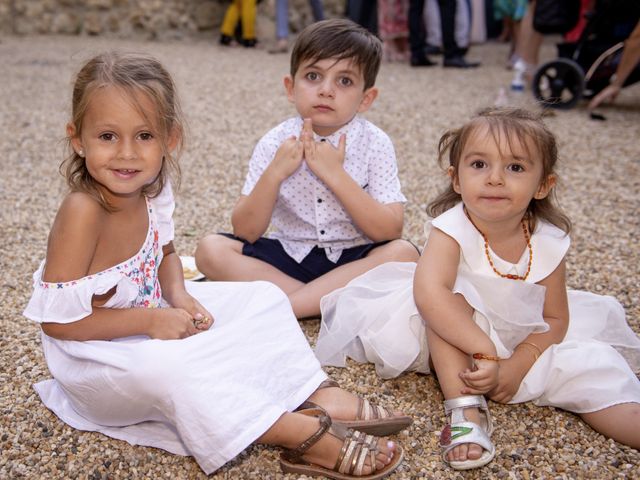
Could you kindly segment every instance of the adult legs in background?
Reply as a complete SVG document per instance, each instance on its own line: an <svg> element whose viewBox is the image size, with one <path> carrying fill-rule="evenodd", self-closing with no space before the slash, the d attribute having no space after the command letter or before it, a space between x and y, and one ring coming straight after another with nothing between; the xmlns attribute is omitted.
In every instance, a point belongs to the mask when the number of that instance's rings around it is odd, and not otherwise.
<svg viewBox="0 0 640 480"><path fill-rule="evenodd" d="M270 53L286 53L288 50L289 24L288 8L289 8L288 0L276 0L276 43L267 51ZM314 20L319 21L324 19L324 12L321 0L309 0L309 2Z"/></svg>
<svg viewBox="0 0 640 480"><path fill-rule="evenodd" d="M233 0L227 8L221 26L221 32L220 43L224 45L229 45L231 42L235 32L236 26L240 17L240 0Z"/></svg>
<svg viewBox="0 0 640 480"><path fill-rule="evenodd" d="M424 21L424 13L425 0L410 0L409 5L408 20L410 51L410 64L413 66L431 66L436 64L429 59L425 53L425 47L426 35Z"/></svg>
<svg viewBox="0 0 640 480"><path fill-rule="evenodd" d="M313 17L315 21L320 21L324 19L324 12L322 2L322 0L309 0L309 2L312 12Z"/></svg>
<svg viewBox="0 0 640 480"><path fill-rule="evenodd" d="M241 0L241 6L240 4L241 11L242 33L243 45L246 47L254 47L257 41L255 32L256 14L256 0Z"/></svg>
<svg viewBox="0 0 640 480"><path fill-rule="evenodd" d="M535 0L532 0L528 5L526 12L521 20L518 35L515 52L519 59L514 65L514 79L525 77L526 83L530 83L539 60L539 52L544 36L533 28L533 19L535 7Z"/></svg>
<svg viewBox="0 0 640 480"><path fill-rule="evenodd" d="M440 11L442 31L442 38L444 58L443 67L464 68L471 68L479 66L479 62L468 62L464 57L464 50L459 47L455 39L455 21L457 5L457 0L438 0Z"/></svg>

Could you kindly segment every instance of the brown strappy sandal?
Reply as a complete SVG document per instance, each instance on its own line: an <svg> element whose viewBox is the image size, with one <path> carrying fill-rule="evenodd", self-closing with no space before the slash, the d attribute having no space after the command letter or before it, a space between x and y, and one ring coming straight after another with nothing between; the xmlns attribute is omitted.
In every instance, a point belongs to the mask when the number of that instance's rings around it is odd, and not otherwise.
<svg viewBox="0 0 640 480"><path fill-rule="evenodd" d="M318 430L295 449L284 451L280 457L281 470L285 473L292 473L310 476L324 476L331 479L342 480L358 479L365 480L375 480L383 478L395 470L403 460L403 450L397 445L393 460L381 470L376 470L376 457L379 438L362 432L347 428L342 425L332 424L332 420L323 409L317 408L298 412L307 415L317 416L320 425ZM333 470L304 461L301 457L325 434L331 435L343 441L342 447ZM366 475L362 475L367 456L370 458L372 473Z"/></svg>
<svg viewBox="0 0 640 480"><path fill-rule="evenodd" d="M379 436L385 436L394 434L409 427L412 423L412 418L406 415L396 415L388 408L373 404L359 396L358 398L359 404L355 420L333 420L334 425L338 424L356 430L369 434ZM298 412L309 409L323 408L311 401L305 401L294 411ZM329 379L323 382L319 385L318 389L333 387L339 387L338 383ZM329 416L326 410L325 415Z"/></svg>

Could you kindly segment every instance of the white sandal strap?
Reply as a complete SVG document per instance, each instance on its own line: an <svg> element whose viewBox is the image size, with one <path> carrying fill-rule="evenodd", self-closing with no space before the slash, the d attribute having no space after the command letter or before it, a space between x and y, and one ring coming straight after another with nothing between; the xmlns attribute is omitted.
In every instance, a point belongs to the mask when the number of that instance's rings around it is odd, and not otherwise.
<svg viewBox="0 0 640 480"><path fill-rule="evenodd" d="M445 412L447 416L451 414L450 422L452 425L458 423L467 421L464 415L464 408L478 408L484 416L484 423L479 426L490 436L493 432L494 428L492 420L485 397L481 395L468 395L444 401Z"/></svg>
<svg viewBox="0 0 640 480"><path fill-rule="evenodd" d="M444 402L445 414L448 415L453 409L460 408L466 408L477 407L482 409L486 409L488 408L486 400L484 396L480 395L469 395L443 401Z"/></svg>

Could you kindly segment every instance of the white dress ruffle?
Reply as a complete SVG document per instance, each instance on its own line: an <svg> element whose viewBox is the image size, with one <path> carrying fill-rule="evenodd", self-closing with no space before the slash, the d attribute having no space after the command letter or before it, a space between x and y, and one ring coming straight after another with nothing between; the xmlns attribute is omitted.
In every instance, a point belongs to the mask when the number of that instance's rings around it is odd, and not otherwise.
<svg viewBox="0 0 640 480"><path fill-rule="evenodd" d="M34 385L44 404L69 425L82 430L97 431L132 444L157 447L177 454L193 456L207 475L231 460L272 426L284 412L293 410L309 397L326 377L301 331L285 294L273 284L266 282L187 282L187 290L213 314L215 322L209 330L182 340L155 340L140 336L107 341L67 341L54 339L42 333L43 350L52 378ZM24 314L33 321L68 323L91 314L91 297L117 287L116 292L106 305L113 308L158 307L162 302L155 280L162 253L161 244L173 238L173 200L162 196L149 201L150 233L138 254L120 265L73 282L53 284L40 281L43 264L34 276L34 293Z"/></svg>
<svg viewBox="0 0 640 480"><path fill-rule="evenodd" d="M511 403L531 401L539 405L551 405L578 413L596 411L619 403L640 402L640 383L633 372L640 371L640 340L626 322L623 307L612 297L570 290L568 294L570 319L568 331L562 343L549 347L530 369ZM345 366L346 356L361 362L374 362L378 374L384 378L393 378L405 371L429 372L426 333L413 298L413 279L416 263L386 263L353 280L346 286L323 297L321 301L322 320L315 352L322 365ZM475 310L474 320L492 339L500 357L509 357L515 347L530 334L546 332L549 328L542 316L545 288L537 283L551 274L563 259L569 246L569 237L556 227L545 222L539 222L531 237L534 256L529 276L525 282L500 278L493 271L484 254L484 240L467 218L460 204L434 219L426 228L426 234L435 227L455 239L461 248L460 263L453 291L462 295ZM516 265L506 262L491 252L495 267L502 272L523 275L527 270L528 250Z"/></svg>

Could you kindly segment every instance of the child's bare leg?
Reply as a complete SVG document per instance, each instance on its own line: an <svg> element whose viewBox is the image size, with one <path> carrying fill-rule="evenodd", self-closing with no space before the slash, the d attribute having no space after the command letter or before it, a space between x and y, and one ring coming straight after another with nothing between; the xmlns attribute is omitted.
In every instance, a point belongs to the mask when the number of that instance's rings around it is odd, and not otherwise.
<svg viewBox="0 0 640 480"><path fill-rule="evenodd" d="M606 436L618 442L640 450L640 403L623 403L594 412L580 414L583 420L590 425L593 429Z"/></svg>
<svg viewBox="0 0 640 480"><path fill-rule="evenodd" d="M466 386L459 377L459 373L470 367L471 363L468 355L444 340L427 326L427 337L430 356L437 374L439 383L444 396L447 400L462 397L461 390ZM469 459L477 459L482 456L483 448L476 444L461 444L451 450L447 457L449 461L463 461ZM464 412L466 419L480 425L480 411L476 408L466 408Z"/></svg>
<svg viewBox="0 0 640 480"><path fill-rule="evenodd" d="M286 413L277 420L275 424L256 441L258 443L276 445L291 449L296 448L318 430L319 426L318 418L297 413ZM328 468L333 469L342 447L342 442L337 438L331 435L323 435L317 443L311 447L303 457L308 462ZM376 465L378 470L389 464L394 454L395 444L388 444L388 439L382 438L378 442L378 451L376 457ZM371 463L368 455L363 471L364 475L371 473Z"/></svg>
<svg viewBox="0 0 640 480"><path fill-rule="evenodd" d="M197 269L210 279L224 281L243 281L262 280L269 281L275 284L288 294L300 288L303 283L291 277L269 264L258 259L246 256L242 254L243 243L239 241L229 238L223 235L214 234L206 236L199 241L195 254Z"/></svg>
<svg viewBox="0 0 640 480"><path fill-rule="evenodd" d="M316 316L320 315L320 298L330 292L345 285L351 280L361 274L383 263L395 261L402 262L414 262L418 260L418 252L412 244L404 240L394 240L386 244L373 249L366 257L341 266L302 286L288 295L297 318Z"/></svg>

